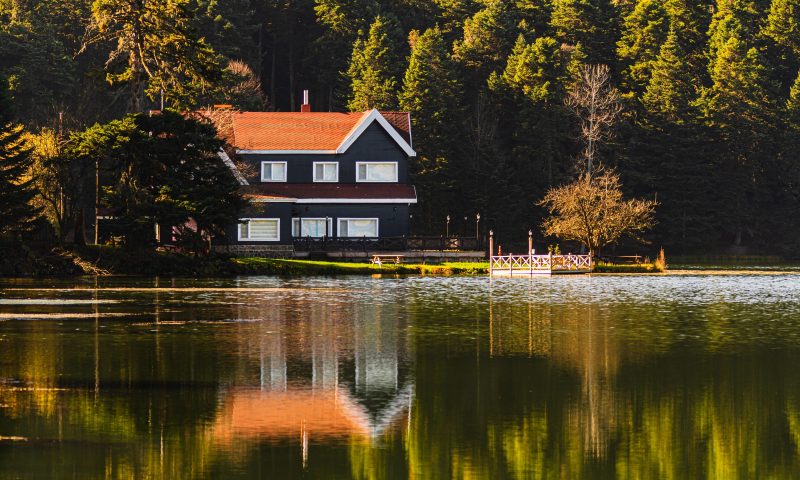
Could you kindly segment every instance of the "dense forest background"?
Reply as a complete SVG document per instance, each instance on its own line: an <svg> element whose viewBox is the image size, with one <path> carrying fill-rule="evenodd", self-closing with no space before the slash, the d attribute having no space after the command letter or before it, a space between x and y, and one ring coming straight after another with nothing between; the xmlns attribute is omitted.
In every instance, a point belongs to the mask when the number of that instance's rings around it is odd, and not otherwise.
<svg viewBox="0 0 800 480"><path fill-rule="evenodd" d="M618 169L629 194L658 200L657 225L650 238L674 253L717 251L788 253L800 247L800 0L94 0L0 0L0 74L8 77L16 118L33 134L59 131L61 136L138 111L167 107L187 109L228 102L242 109L299 110L302 89L310 90L313 110L403 109L412 112L417 160L413 173L421 201L414 214L414 233L444 234L446 215L451 217L450 232L475 234L476 213L481 213L481 228L493 227L500 237L524 240L530 227L537 231L544 211L538 203L549 188L573 179L579 153L578 122L564 101L581 65L608 64L624 104L624 114L599 151L603 162Z"/></svg>

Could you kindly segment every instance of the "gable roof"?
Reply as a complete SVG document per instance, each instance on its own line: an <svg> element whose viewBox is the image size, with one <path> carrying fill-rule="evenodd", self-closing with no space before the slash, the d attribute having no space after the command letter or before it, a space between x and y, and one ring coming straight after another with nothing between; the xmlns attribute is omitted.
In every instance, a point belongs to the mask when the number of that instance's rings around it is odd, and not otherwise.
<svg viewBox="0 0 800 480"><path fill-rule="evenodd" d="M281 153L285 154L312 153L340 154L345 152L371 124L377 122L407 155L413 156L417 155L411 147L410 114L400 112L387 112L386 116L375 110L361 113L305 112L240 112L232 114L232 137L228 140L241 153Z"/></svg>

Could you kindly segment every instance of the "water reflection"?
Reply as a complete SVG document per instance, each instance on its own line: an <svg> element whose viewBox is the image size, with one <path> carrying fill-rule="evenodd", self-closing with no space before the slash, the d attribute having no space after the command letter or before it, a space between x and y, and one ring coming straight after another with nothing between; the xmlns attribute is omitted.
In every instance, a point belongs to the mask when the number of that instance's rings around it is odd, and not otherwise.
<svg viewBox="0 0 800 480"><path fill-rule="evenodd" d="M499 281L433 278L284 280L271 278L202 281L109 279L74 290L62 282L10 284L0 292L0 477L169 478L306 477L333 478L695 478L800 478L800 374L794 366L800 359L800 281L792 275L768 277L592 277Z"/></svg>
<svg viewBox="0 0 800 480"><path fill-rule="evenodd" d="M298 302L291 298L237 306L236 315L240 318L264 317L260 320L237 328L237 347L240 357L257 361L257 372L242 375L224 397L215 428L217 438L227 441L233 437L277 440L301 438L305 448L309 442L352 437L377 438L408 411L412 388L404 321L398 316L397 305L369 306Z"/></svg>

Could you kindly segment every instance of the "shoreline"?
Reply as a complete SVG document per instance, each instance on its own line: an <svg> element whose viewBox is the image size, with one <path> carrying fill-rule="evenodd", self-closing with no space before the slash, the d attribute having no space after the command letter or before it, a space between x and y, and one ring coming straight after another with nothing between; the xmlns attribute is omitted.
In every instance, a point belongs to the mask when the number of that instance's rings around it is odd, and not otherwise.
<svg viewBox="0 0 800 480"><path fill-rule="evenodd" d="M23 278L71 278L89 276L173 277L194 278L226 278L238 276L255 275L296 277L326 275L405 275L438 276L489 276L489 262L450 262L438 264L422 264L418 263L377 265L366 263L248 257L234 257L215 254L197 257L171 252L143 251L127 251L117 247L100 247L92 246L68 250L58 248L48 251L19 250L16 255L6 255L0 259L0 279ZM661 272L652 264L626 265L598 265L592 275L773 275L800 274L800 264L788 263L781 265L706 265L678 264L672 269Z"/></svg>

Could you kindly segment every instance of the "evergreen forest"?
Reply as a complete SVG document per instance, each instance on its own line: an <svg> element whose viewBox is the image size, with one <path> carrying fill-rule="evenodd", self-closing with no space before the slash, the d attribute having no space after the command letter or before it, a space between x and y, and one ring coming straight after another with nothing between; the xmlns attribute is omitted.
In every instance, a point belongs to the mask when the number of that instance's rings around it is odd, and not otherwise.
<svg viewBox="0 0 800 480"><path fill-rule="evenodd" d="M56 156L67 138L86 138L91 129L151 110L187 111L226 103L242 110L299 111L303 90L309 90L314 111L403 110L412 113L414 147L418 154L411 173L421 201L413 212L414 234L475 234L477 213L481 230L494 229L498 238L523 242L532 227L538 239L546 210L540 203L549 189L574 180L581 151L581 124L566 100L584 65L606 65L622 106L618 120L598 139L598 161L616 170L628 195L657 201L656 226L646 237L653 247L663 246L669 253L746 252L792 255L800 243L800 0L0 0L0 71L7 107L3 117L16 139L25 132L32 146L30 168L41 158ZM16 196L30 202L31 188Z"/></svg>

